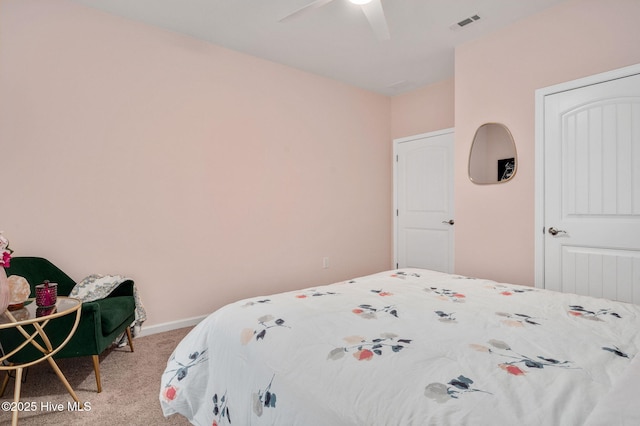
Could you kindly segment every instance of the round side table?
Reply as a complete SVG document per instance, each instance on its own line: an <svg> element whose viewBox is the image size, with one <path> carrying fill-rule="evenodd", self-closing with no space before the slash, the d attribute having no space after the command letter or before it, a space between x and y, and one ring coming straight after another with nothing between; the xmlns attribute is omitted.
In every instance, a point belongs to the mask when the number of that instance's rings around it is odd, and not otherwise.
<svg viewBox="0 0 640 426"><path fill-rule="evenodd" d="M14 349L7 353L0 356L0 371L8 371L0 389L3 394L9 379L9 371L15 370L14 400L17 409L13 411L12 422L13 426L17 425L21 385L23 369L30 366L47 360L58 377L74 400L79 403L79 399L52 357L66 345L76 331L81 315L81 301L73 298L58 296L56 306L43 308L37 306L34 299L28 299L25 303L25 307L15 311L6 311L0 315L0 329L16 328L24 338L23 342ZM68 335L58 346L54 348L44 329L50 320L72 314L76 316L75 321ZM5 363L8 359L30 345L34 347L43 355L32 361L24 363ZM24 328L30 324L34 328L28 327L29 331ZM36 340L36 336L40 338L40 342Z"/></svg>

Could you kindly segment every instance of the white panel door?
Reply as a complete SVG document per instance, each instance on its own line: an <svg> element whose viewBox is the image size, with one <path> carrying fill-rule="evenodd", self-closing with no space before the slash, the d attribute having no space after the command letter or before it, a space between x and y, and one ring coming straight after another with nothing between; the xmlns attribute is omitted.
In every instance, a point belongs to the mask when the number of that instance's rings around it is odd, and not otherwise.
<svg viewBox="0 0 640 426"><path fill-rule="evenodd" d="M396 259L397 267L416 267L451 273L453 269L453 153L454 135L452 130L448 130L395 141L396 164L395 169L396 221Z"/></svg>
<svg viewBox="0 0 640 426"><path fill-rule="evenodd" d="M544 280L546 289L603 297L640 304L640 73L547 96L544 101L544 263Z"/></svg>

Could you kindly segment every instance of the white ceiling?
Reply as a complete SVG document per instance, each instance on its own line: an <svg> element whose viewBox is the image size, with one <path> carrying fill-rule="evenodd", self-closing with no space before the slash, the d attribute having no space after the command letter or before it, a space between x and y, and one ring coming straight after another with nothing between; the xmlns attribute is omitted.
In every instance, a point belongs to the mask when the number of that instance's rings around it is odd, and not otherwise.
<svg viewBox="0 0 640 426"><path fill-rule="evenodd" d="M192 36L238 51L327 77L382 94L392 96L452 77L454 69L454 48L458 45L511 24L518 20L566 0L382 0L391 38L385 42L377 39L360 7L343 0L335 0L322 7L313 9L283 22L278 20L313 0L72 0L79 3L131 19ZM479 15L481 19L456 31L449 29L452 25L475 14Z"/></svg>

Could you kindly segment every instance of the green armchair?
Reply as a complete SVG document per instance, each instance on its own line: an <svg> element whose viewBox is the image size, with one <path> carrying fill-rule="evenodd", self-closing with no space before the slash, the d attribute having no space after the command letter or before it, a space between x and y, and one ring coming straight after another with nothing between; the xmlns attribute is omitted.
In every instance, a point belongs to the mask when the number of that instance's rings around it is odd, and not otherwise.
<svg viewBox="0 0 640 426"><path fill-rule="evenodd" d="M125 331L127 336L132 353L133 347L130 325L135 321L135 305L133 280L126 280L105 298L90 302L83 302L81 310L81 318L75 333L70 340L54 357L54 359L87 356L92 355L98 393L102 391L99 364L99 355L113 343ZM31 287L31 297L35 297L35 286L46 280L58 284L58 296L68 296L77 283L47 259L36 257L13 257L9 268L5 268L7 275L18 275L26 278ZM64 340L74 320L71 315L49 321L46 332L54 345ZM6 354L24 340L15 329L0 330L0 342ZM28 347L14 355L10 361L24 363L39 357L36 348ZM4 379L1 390L4 391L8 378ZM56 333L57 328L60 332Z"/></svg>

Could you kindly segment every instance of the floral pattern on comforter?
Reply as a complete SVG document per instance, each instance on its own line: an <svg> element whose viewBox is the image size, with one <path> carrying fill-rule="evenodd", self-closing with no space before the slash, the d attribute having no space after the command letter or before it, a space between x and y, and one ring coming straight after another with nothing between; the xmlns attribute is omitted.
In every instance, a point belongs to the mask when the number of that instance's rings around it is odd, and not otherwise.
<svg viewBox="0 0 640 426"><path fill-rule="evenodd" d="M225 306L202 321L182 341L171 356L161 380L160 400L164 416L180 413L196 425L479 425L483 424L582 425L597 403L623 375L640 348L640 306L416 269L407 269L380 273L332 285L244 300Z"/></svg>

